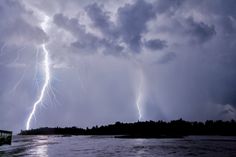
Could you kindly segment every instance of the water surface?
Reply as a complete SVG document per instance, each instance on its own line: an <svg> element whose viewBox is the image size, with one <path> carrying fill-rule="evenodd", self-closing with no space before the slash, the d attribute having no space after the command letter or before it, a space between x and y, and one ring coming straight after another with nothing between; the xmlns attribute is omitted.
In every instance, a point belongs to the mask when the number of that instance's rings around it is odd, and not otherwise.
<svg viewBox="0 0 236 157"><path fill-rule="evenodd" d="M68 137L58 136L13 136L13 142L11 146L0 146L0 156L21 156L44 157L78 157L76 156L84 157L90 157L94 156L103 157L125 157L129 156L142 157L147 156L156 157L160 156L171 157L187 156L188 157L194 156L209 157L236 157L236 137L198 136L194 136L188 137L181 139L122 139L114 138L107 136L72 136Z"/></svg>

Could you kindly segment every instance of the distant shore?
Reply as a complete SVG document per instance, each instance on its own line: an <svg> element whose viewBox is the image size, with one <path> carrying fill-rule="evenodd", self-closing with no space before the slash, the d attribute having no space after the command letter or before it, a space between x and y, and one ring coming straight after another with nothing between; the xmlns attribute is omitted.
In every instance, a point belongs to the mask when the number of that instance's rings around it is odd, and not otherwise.
<svg viewBox="0 0 236 157"><path fill-rule="evenodd" d="M159 121L147 121L143 122L127 123L117 122L114 124L103 126L95 126L91 128L86 128L68 127L62 128L58 127L54 128L49 128L47 127L28 130L24 130L18 135L113 135L117 138L180 138L191 135L211 135L232 136L236 136L236 120L226 121L222 121L220 120L216 121L208 120L204 122L191 122L180 119L178 120L174 120L169 122Z"/></svg>

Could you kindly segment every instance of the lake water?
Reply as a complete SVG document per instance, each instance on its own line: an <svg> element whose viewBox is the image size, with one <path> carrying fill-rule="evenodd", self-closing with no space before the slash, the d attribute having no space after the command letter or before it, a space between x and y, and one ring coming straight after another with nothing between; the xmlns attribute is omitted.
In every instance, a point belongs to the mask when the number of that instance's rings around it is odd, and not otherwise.
<svg viewBox="0 0 236 157"><path fill-rule="evenodd" d="M156 157L160 156L171 157L191 156L212 157L236 157L236 137L222 137L194 136L188 137L181 139L122 139L114 138L107 136L72 136L68 137L58 136L13 136L13 142L11 146L0 146L0 156L21 156L44 157L91 157L95 156L102 157L134 157L132 156L138 157L147 156Z"/></svg>

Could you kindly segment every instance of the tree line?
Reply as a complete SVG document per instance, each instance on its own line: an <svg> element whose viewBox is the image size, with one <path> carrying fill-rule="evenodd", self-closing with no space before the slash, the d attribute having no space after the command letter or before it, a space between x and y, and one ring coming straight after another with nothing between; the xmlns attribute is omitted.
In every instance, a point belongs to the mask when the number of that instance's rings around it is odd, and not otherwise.
<svg viewBox="0 0 236 157"><path fill-rule="evenodd" d="M155 138L182 137L192 135L215 135L232 136L236 136L236 124L235 120L227 121L218 120L216 121L208 120L204 122L191 122L180 119L178 120L174 120L169 122L161 121L140 121L133 123L127 123L117 122L114 124L103 126L95 126L91 128L86 128L68 127L62 128L58 127L54 128L45 127L36 129L28 130L22 130L20 135L114 135L117 137L131 138L134 137Z"/></svg>

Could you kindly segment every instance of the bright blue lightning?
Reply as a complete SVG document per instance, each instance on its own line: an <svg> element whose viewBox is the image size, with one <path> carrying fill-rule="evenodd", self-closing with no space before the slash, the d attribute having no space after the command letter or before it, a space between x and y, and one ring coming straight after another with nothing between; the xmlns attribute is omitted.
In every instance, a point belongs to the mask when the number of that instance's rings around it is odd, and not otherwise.
<svg viewBox="0 0 236 157"><path fill-rule="evenodd" d="M40 95L38 99L33 105L33 109L29 116L28 121L27 119L26 129L28 130L30 127L30 123L32 118L35 113L37 107L42 101L44 97L45 93L46 90L49 84L50 80L50 75L49 60L49 54L46 48L45 44L42 44L42 48L44 53L44 63L43 65L45 73L45 81L41 91Z"/></svg>
<svg viewBox="0 0 236 157"><path fill-rule="evenodd" d="M44 59L42 67L44 69L45 77L44 83L40 93L39 97L33 105L33 108L28 118L26 125L26 130L29 130L32 118L35 114L37 108L40 103L42 103L46 91L50 82L50 58L49 53L46 47L46 43L45 42L41 45L42 51L44 54ZM47 27L48 27L49 17L44 14L43 14L40 12L44 19L41 25L42 30L46 31Z"/></svg>

